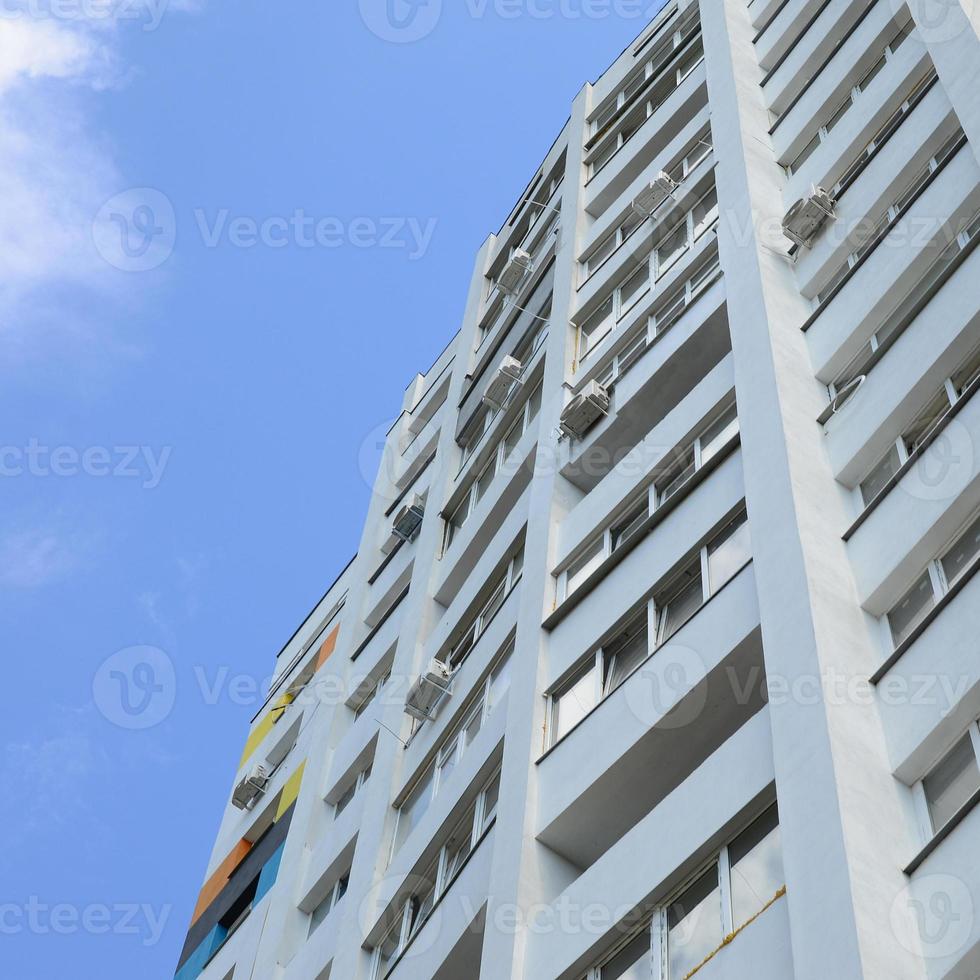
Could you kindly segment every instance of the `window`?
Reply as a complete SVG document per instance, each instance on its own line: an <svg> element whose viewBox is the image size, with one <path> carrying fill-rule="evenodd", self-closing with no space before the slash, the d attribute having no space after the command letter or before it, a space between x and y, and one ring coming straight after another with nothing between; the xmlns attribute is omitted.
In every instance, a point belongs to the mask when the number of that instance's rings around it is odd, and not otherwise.
<svg viewBox="0 0 980 980"><path fill-rule="evenodd" d="M390 671L386 671L380 678L375 681L371 682L371 687L354 711L355 716L355 720L359 719L376 698L383 689L390 677Z"/></svg>
<svg viewBox="0 0 980 980"><path fill-rule="evenodd" d="M582 264L581 283L585 282L638 230L645 225L645 218L638 215L631 209L620 223L594 247ZM665 170L676 183L681 184L705 157L712 152L711 133L709 127L697 136L692 148L668 167Z"/></svg>
<svg viewBox="0 0 980 980"><path fill-rule="evenodd" d="M921 786L928 812L930 828L933 834L938 833L969 801L980 789L980 771L977 760L977 748L980 740L975 725L930 772L922 781Z"/></svg>
<svg viewBox="0 0 980 980"><path fill-rule="evenodd" d="M859 79L842 102L837 104L811 139L785 168L790 176L799 170L814 151L828 136L831 131L861 97L873 80L894 56L898 49L911 32L914 26L912 19L907 15L905 20L892 37L881 54Z"/></svg>
<svg viewBox="0 0 980 980"><path fill-rule="evenodd" d="M685 282L674 288L656 303L641 331L615 355L607 369L596 377L600 383L611 389L652 345L678 321L690 305L722 275L716 250L711 249L706 259ZM580 361L584 359L588 351L579 355Z"/></svg>
<svg viewBox="0 0 980 980"><path fill-rule="evenodd" d="M503 470L511 451L531 425L540 410L542 395L542 387L540 382L529 394L527 399L511 425L493 448L490 458L470 484L462 499L447 519L444 546L445 553L480 501L496 475Z"/></svg>
<svg viewBox="0 0 980 980"><path fill-rule="evenodd" d="M510 659L514 648L513 641L498 659L486 680L480 685L458 724L449 731L437 753L435 764L429 766L406 801L399 809L392 851L392 857L418 824L430 803L447 784L448 780L496 706L503 700L509 688L510 676Z"/></svg>
<svg viewBox="0 0 980 980"><path fill-rule="evenodd" d="M823 304L833 297L841 284L857 266L865 255L869 253L888 233L929 179L934 174L957 152L964 138L964 133L960 129L947 141L888 208L877 220L865 224L866 236L856 250L851 252L816 297L818 304Z"/></svg>
<svg viewBox="0 0 980 980"><path fill-rule="evenodd" d="M701 607L751 560L749 527L744 513L727 526L670 580L669 584L640 607L626 626L611 637L581 663L568 679L550 694L548 744L553 745L563 738L605 698L615 691L657 648L667 642ZM654 624L655 644L651 648L649 624Z"/></svg>
<svg viewBox="0 0 980 980"><path fill-rule="evenodd" d="M350 872L348 869L335 883L326 896L313 911L311 915L308 936L312 934L337 905L346 893L349 883Z"/></svg>
<svg viewBox="0 0 980 980"><path fill-rule="evenodd" d="M590 315L577 325L577 344L578 357L581 362L614 330L616 326L681 258L690 251L703 234L717 223L718 215L716 190L712 187L666 234L649 252L637 260L638 264L630 267L608 297ZM671 295L674 302L688 297L687 283ZM656 322L651 318L652 336L656 333ZM697 289L697 284L690 284L692 292Z"/></svg>
<svg viewBox="0 0 980 980"><path fill-rule="evenodd" d="M774 804L732 842L715 855L710 863L674 896L658 907L642 928L601 965L589 971L585 980L684 980L693 975L721 948L736 937L739 930L785 894L777 808Z"/></svg>
<svg viewBox="0 0 980 980"><path fill-rule="evenodd" d="M371 773L371 766L369 763L365 768L358 773L343 792L334 805L334 819L338 818L350 804L363 787L369 778Z"/></svg>
<svg viewBox="0 0 980 980"><path fill-rule="evenodd" d="M474 617L465 628L462 635L454 644L444 659L454 669L458 668L492 620L493 616L522 577L523 563L523 542L516 553L511 557L498 580L490 586L490 597L483 603Z"/></svg>
<svg viewBox="0 0 980 980"><path fill-rule="evenodd" d="M562 571L558 573L558 595L565 599L594 574L613 553L638 535L649 517L687 483L691 476L731 444L739 430L736 404L732 403L724 408L694 441L693 445L683 448L663 475L649 488L644 489L640 499L629 501L622 513L603 532L589 542L577 557Z"/></svg>
<svg viewBox="0 0 980 980"><path fill-rule="evenodd" d="M660 44L646 64L629 78L623 88L592 117L591 124L592 141L600 137L617 119L621 120L590 154L590 176L595 176L629 140L646 119L662 105L703 59L703 48L699 38L700 25L695 19L682 26ZM634 109L628 108L642 93L645 97ZM688 47L677 58L676 53L686 43Z"/></svg>
<svg viewBox="0 0 980 980"><path fill-rule="evenodd" d="M832 191L837 198L854 182L870 161L888 141L931 87L937 76L934 70L930 70L915 86L900 106L896 109L834 184ZM820 137L815 137L818 143Z"/></svg>
<svg viewBox="0 0 980 980"><path fill-rule="evenodd" d="M972 352L955 372L944 380L939 390L931 396L924 406L859 485L862 501L866 507L879 497L889 485L891 479L919 450L945 419L950 410L963 399L971 397L980 378L980 347Z"/></svg>
<svg viewBox="0 0 980 980"><path fill-rule="evenodd" d="M828 387L831 411L820 418L825 421L839 410L857 390L857 382L867 375L887 350L911 324L930 296L939 289L957 265L976 243L980 227L980 212L971 218L966 228L945 248L920 279L889 314L867 343Z"/></svg>
<svg viewBox="0 0 980 980"><path fill-rule="evenodd" d="M469 856L495 821L499 791L500 770L484 784L463 817L444 840L436 861L417 877L417 884L411 896L397 909L395 918L384 937L375 949L372 975L375 980L383 980L407 947L409 943L425 924L436 904L448 890L463 868Z"/></svg>
<svg viewBox="0 0 980 980"><path fill-rule="evenodd" d="M664 592L654 598L654 611L657 617L659 643L663 644L693 616L701 607L751 560L751 544L748 524L744 514L724 528L707 546L700 549L698 557L681 572Z"/></svg>
<svg viewBox="0 0 980 980"><path fill-rule="evenodd" d="M936 606L962 578L977 568L980 552L980 515L976 515L939 557L931 562L909 590L887 614L885 618L889 628L891 640L895 648L908 640Z"/></svg>

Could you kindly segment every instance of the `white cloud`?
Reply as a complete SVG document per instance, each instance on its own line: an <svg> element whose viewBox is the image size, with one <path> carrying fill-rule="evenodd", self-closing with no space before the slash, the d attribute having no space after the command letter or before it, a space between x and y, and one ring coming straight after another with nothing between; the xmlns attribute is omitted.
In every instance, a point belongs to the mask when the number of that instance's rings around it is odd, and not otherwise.
<svg viewBox="0 0 980 980"><path fill-rule="evenodd" d="M12 14L9 0L0 19L0 209L0 332L6 352L35 352L40 337L52 334L62 341L74 334L88 338L106 322L105 304L126 306L137 302L147 282L121 273L101 257L93 243L93 218L106 201L135 183L121 175L115 163L111 140L94 125L93 105L99 94L123 79L118 45L123 31L146 29L168 10L187 9L186 3L151 0L109 11L87 0L78 0L75 19L30 16L25 8Z"/></svg>
<svg viewBox="0 0 980 980"><path fill-rule="evenodd" d="M0 585L13 588L32 589L43 587L55 582L73 571L87 560L90 545L79 533L67 533L53 526L16 529L0 538Z"/></svg>

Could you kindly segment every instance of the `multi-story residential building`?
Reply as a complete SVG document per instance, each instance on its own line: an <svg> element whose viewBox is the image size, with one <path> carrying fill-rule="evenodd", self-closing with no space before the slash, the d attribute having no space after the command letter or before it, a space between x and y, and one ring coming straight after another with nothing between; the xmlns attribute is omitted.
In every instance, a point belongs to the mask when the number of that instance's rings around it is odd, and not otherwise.
<svg viewBox="0 0 980 980"><path fill-rule="evenodd" d="M358 554L278 656L276 678L248 739L177 973L178 980L470 980L758 980L889 980L980 977L980 559L980 252L980 15L969 0L935 6L916 0L673 0L602 76L577 94L569 120L502 228L479 251L461 329L429 372L414 379L387 442Z"/></svg>

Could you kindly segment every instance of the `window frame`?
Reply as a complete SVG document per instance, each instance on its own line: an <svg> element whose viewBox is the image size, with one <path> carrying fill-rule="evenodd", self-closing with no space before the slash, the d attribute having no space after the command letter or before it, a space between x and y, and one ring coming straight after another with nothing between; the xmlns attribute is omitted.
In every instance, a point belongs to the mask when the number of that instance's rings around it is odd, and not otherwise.
<svg viewBox="0 0 980 980"><path fill-rule="evenodd" d="M380 941L373 948L370 975L374 980L382 980L392 972L414 939L464 869L470 858L496 821L499 799L501 768L498 764L490 777L483 780L471 804L466 807L463 817L455 823L440 845L437 858L426 865L426 874L422 876L427 882L429 872L435 868L435 878L431 892L432 900L428 912L417 917L413 916L413 904L418 898L414 891L401 902L400 908ZM395 951L389 960L386 969L382 970L381 948L396 929L398 933ZM469 825L468 849L458 864L450 869L449 862L459 851L453 848L462 834L465 839L467 821ZM498 803L488 812L485 801L496 783ZM431 891L422 892L427 898Z"/></svg>
<svg viewBox="0 0 980 980"><path fill-rule="evenodd" d="M969 738L973 751L975 763L980 771L980 722L974 720L968 727L965 733L960 734L953 742L945 747L942 753L932 763L912 787L916 815L923 844L927 845L931 843L944 832L948 833L957 819L958 811L953 813L941 826L936 826L925 786L926 781L949 759L965 738ZM980 779L977 786L980 788Z"/></svg>
<svg viewBox="0 0 980 980"><path fill-rule="evenodd" d="M648 952L651 980L683 980L670 974L669 939L670 928L668 918L670 909L707 875L714 871L717 877L719 898L718 923L720 927L718 945L710 954L709 959L736 938L754 918L760 916L786 893L782 840L780 835L780 860L783 884L771 897L762 900L762 905L747 922L735 924L730 848L758 825L775 819L775 823L765 836L781 829L777 802L772 802L751 819L719 849L715 850L678 886L657 903L652 912L642 918L638 927L632 930L611 948L601 960L587 971L583 980L603 980L603 971L620 953L646 933L649 940ZM688 977L695 976L702 967L698 966Z"/></svg>

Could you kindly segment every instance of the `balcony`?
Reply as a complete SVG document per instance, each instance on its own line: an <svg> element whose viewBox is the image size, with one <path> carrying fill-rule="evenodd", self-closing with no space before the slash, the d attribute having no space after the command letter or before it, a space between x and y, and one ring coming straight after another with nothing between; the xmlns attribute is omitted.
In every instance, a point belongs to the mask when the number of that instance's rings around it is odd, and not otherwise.
<svg viewBox="0 0 980 980"><path fill-rule="evenodd" d="M824 303L807 328L807 338L817 377L830 378L844 367L866 341L871 332L893 309L897 301L920 279L940 252L932 243L938 241L945 245L949 240L946 229L937 224L943 220L947 227L957 227L973 215L980 204L980 168L968 147L963 147L942 169L890 232L843 285L839 292Z"/></svg>
<svg viewBox="0 0 980 980"><path fill-rule="evenodd" d="M830 132L827 137L789 178L784 193L784 204L787 209L795 201L805 196L813 184L823 185L832 184L862 150L929 67L930 63L925 44L913 37L909 37ZM788 121L777 129L773 137L773 147L778 161L791 162L815 133L811 130L801 131L800 126L791 126ZM806 123L801 111L800 124Z"/></svg>
<svg viewBox="0 0 980 980"><path fill-rule="evenodd" d="M825 0L788 0L771 19L766 21L766 26L757 37L755 44L756 55L760 65L765 70L770 71L778 60L797 42L809 22L820 9Z"/></svg>
<svg viewBox="0 0 980 980"><path fill-rule="evenodd" d="M836 478L848 486L856 485L895 442L905 424L940 386L944 377L964 359L976 342L980 328L980 299L971 286L980 280L980 249L972 253L886 353L881 363L872 368L863 384L826 424L826 445Z"/></svg>
<svg viewBox="0 0 980 980"><path fill-rule="evenodd" d="M734 372L733 357L729 354L721 361L648 433L646 437L583 498L560 524L556 565L564 564L574 550L612 521L614 514L627 500L631 500L669 458L672 448L686 446L692 442L704 420L728 396L734 394Z"/></svg>
<svg viewBox="0 0 980 980"><path fill-rule="evenodd" d="M612 468L613 464L639 443L672 409L678 405L732 349L725 303L725 283L720 280L705 291L670 329L652 343L615 387L610 414L596 425L582 440L560 443L560 473L585 493L590 492ZM595 365L584 372L580 384L602 369L604 355L597 351ZM684 262L671 282L683 282L690 263ZM627 337L630 326L624 319L621 336ZM666 295L671 285L665 284L656 293Z"/></svg>
<svg viewBox="0 0 980 980"><path fill-rule="evenodd" d="M641 173L649 173L649 162L659 156L673 139L702 111L707 102L706 71L703 61L644 122L630 139L586 185L584 207L591 214L599 214L605 211Z"/></svg>
<svg viewBox="0 0 980 980"><path fill-rule="evenodd" d="M845 259L861 243L853 241L855 230L867 233L868 229L906 189L931 158L956 131L958 124L940 85L934 85L903 121L897 132L870 161L865 169L838 201L836 219L815 241L811 249L801 251L797 259L796 276L800 291L807 295L815 295ZM915 146L910 149L906 138L914 132Z"/></svg>
<svg viewBox="0 0 980 980"><path fill-rule="evenodd" d="M580 868L587 869L764 705L762 689L764 671L754 573L750 565L716 595L637 671L603 701L539 761L539 840Z"/></svg>
<svg viewBox="0 0 980 980"><path fill-rule="evenodd" d="M692 873L708 852L726 841L743 815L771 791L774 775L768 709L763 708L720 744L631 829L552 901L557 919L559 908L621 910L646 906L653 900L661 899ZM601 954L609 941L596 929L556 929L535 933L528 945L528 978L580 977ZM788 963L785 937L758 962L763 969ZM757 976L753 962L750 968L731 977ZM791 969L771 974L781 980L792 977ZM730 962L736 959L741 937L732 945ZM609 817L609 800L601 810L600 823ZM655 766L645 770L641 784L655 772ZM739 964L751 962L739 954Z"/></svg>
<svg viewBox="0 0 980 980"><path fill-rule="evenodd" d="M883 614L932 557L939 552L969 518L980 501L980 470L975 455L980 444L980 397L973 396L946 429L947 439L939 438L889 493L884 496L850 538L848 548L860 600L863 606L875 615Z"/></svg>
<svg viewBox="0 0 980 980"><path fill-rule="evenodd" d="M840 86L848 70L854 66L862 55L874 49L880 36L886 31L894 13L888 4L873 5L859 27L841 44L842 40L868 7L845 0L834 0L821 14L810 30L802 36L790 54L765 82L765 92L769 107L773 112L797 116L797 109L807 119L813 119L824 107L818 103L819 94ZM809 80L817 78L815 84L801 97ZM795 126L786 117L779 124ZM794 98L799 100L792 110L788 109ZM820 70L827 58L832 55L831 60Z"/></svg>
<svg viewBox="0 0 980 980"><path fill-rule="evenodd" d="M980 660L976 652L976 638L980 633L980 575L975 575L895 662L878 683L878 707L893 768L899 778L911 784L926 771L980 714Z"/></svg>

